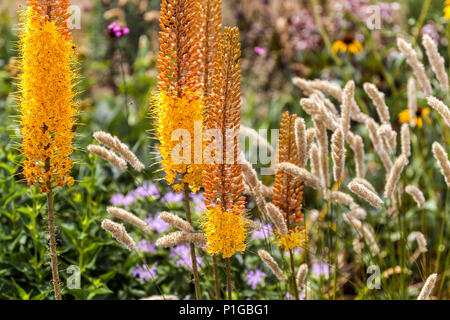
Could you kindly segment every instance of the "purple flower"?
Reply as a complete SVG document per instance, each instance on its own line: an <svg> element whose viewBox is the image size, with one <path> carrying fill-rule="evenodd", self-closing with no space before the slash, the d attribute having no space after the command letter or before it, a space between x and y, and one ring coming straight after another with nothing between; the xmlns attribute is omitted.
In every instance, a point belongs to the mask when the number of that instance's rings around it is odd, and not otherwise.
<svg viewBox="0 0 450 320"><path fill-rule="evenodd" d="M153 279L157 277L156 271L157 263L156 263L150 268L145 264L141 265L143 266L137 265L137 266L133 271L133 276L134 278L138 276L139 276L140 280L143 281L150 281L150 279Z"/></svg>
<svg viewBox="0 0 450 320"><path fill-rule="evenodd" d="M139 250L150 253L155 253L156 251L156 245L150 241L146 240L141 240L136 244L136 248Z"/></svg>
<svg viewBox="0 0 450 320"><path fill-rule="evenodd" d="M122 28L124 29L122 30L124 35L129 34L130 31L129 28L125 27L126 28Z"/></svg>
<svg viewBox="0 0 450 320"><path fill-rule="evenodd" d="M121 205L125 207L127 207L136 201L135 196L131 193L126 194L128 195L118 194L114 194L110 199L110 203L114 205Z"/></svg>
<svg viewBox="0 0 450 320"><path fill-rule="evenodd" d="M293 300L293 296L289 293L285 293L287 294L285 295L284 300ZM299 293L299 300L304 300L305 298L305 294L303 293Z"/></svg>
<svg viewBox="0 0 450 320"><path fill-rule="evenodd" d="M170 191L164 195L161 199L161 202L170 204L175 203L181 202L184 198L183 194L179 193L175 193L175 192Z"/></svg>
<svg viewBox="0 0 450 320"><path fill-rule="evenodd" d="M316 263L312 264L312 273L316 275L316 276L327 275L330 273L330 268L328 264L324 263Z"/></svg>
<svg viewBox="0 0 450 320"><path fill-rule="evenodd" d="M273 233L272 228L270 224L263 224L263 228L262 226L261 230L257 230L253 231L252 236L251 234L251 239L255 240L260 239L264 239L268 237Z"/></svg>
<svg viewBox="0 0 450 320"><path fill-rule="evenodd" d="M138 197L145 198L152 196L159 196L159 192L157 188L154 184L151 183L146 181L147 182L144 182L142 186L138 186L135 190L134 192Z"/></svg>
<svg viewBox="0 0 450 320"><path fill-rule="evenodd" d="M255 290L258 285L261 284L266 276L266 274L260 270L258 269L254 269L256 270L250 270L247 274L246 276L247 284L252 287L253 290Z"/></svg>
<svg viewBox="0 0 450 320"><path fill-rule="evenodd" d="M117 24L116 22L113 22L109 24L107 28L109 30L113 30Z"/></svg>
<svg viewBox="0 0 450 320"><path fill-rule="evenodd" d="M180 245L172 247L169 257L172 258L177 259L176 266L184 266L191 270L192 270L192 262L190 252L190 247L186 245ZM197 258L197 262L200 267L204 267L204 263L200 256L197 255L196 258Z"/></svg>
<svg viewBox="0 0 450 320"><path fill-rule="evenodd" d="M264 48L256 46L255 48L254 46L254 51L257 55L261 56L265 55L266 51Z"/></svg>
<svg viewBox="0 0 450 320"><path fill-rule="evenodd" d="M166 231L169 229L169 225L158 217L154 218L156 217L149 216L146 220L150 228L158 233L161 233Z"/></svg>

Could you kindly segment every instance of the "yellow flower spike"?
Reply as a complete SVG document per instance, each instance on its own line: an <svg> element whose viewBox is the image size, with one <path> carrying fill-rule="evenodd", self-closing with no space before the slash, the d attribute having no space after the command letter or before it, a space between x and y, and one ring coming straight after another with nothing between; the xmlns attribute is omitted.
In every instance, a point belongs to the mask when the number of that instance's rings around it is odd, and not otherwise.
<svg viewBox="0 0 450 320"><path fill-rule="evenodd" d="M191 189L195 194L202 185L203 167L200 160L196 165L194 158L195 154L195 145L201 143L203 149L204 144L202 137L201 132L195 132L195 123L201 129L203 125L204 104L198 93L189 92L185 92L184 96L180 98L174 95L168 95L164 92L160 92L152 97L152 117L154 118L157 137L160 143L159 149L162 159L161 161L163 169L166 174L165 178L168 184L177 192L181 191L182 185L178 184L172 185L176 182L177 174L183 175L180 182L188 183ZM190 143L190 151L183 149L183 142ZM186 136L175 139L173 138L178 136L177 132ZM198 135L197 140L202 139L199 141L195 141L194 133Z"/></svg>
<svg viewBox="0 0 450 320"><path fill-rule="evenodd" d="M73 163L69 157L73 150L71 143L74 136L73 128L75 124L74 117L75 113L73 84L75 76L73 69L74 45L70 40L67 31L59 20L45 21L36 18L40 13L36 11L36 6L29 6L23 18L25 19L20 35L19 47L22 60L21 65L22 72L19 78L20 110L20 121L22 138L22 152L26 159L23 164L25 176L29 185L39 185L41 192L48 192L53 188L73 185L73 178L69 177Z"/></svg>
<svg viewBox="0 0 450 320"><path fill-rule="evenodd" d="M305 229L301 230L296 229L294 230L290 230L287 234L283 236L279 234L277 234L278 244L278 246L284 248L285 251L294 250L292 249L299 248L305 248L306 245L308 241L309 240L307 231Z"/></svg>
<svg viewBox="0 0 450 320"><path fill-rule="evenodd" d="M246 248L246 239L248 234L245 216L238 205L231 210L224 210L219 206L214 206L207 210L201 217L202 229L206 237L206 245L205 249L210 255L222 254L224 258L230 258L237 252L243 252Z"/></svg>

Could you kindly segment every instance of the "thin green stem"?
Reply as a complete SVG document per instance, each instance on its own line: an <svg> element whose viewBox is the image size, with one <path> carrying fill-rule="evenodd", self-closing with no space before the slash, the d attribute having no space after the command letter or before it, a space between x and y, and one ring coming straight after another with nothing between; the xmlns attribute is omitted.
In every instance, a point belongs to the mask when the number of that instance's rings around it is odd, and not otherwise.
<svg viewBox="0 0 450 320"><path fill-rule="evenodd" d="M290 257L290 261L291 275L293 290L294 300L299 300L299 295L298 288L296 284L296 279L295 266L293 253L291 248L289 251Z"/></svg>
<svg viewBox="0 0 450 320"><path fill-rule="evenodd" d="M423 4L421 12L417 23L415 27L416 31L416 33L414 39L414 43L416 42L419 35L420 35L420 31L422 27L429 10L432 0L425 0Z"/></svg>
<svg viewBox="0 0 450 320"><path fill-rule="evenodd" d="M56 247L56 232L54 220L54 207L52 191L51 189L47 194L48 216L48 222L50 239L49 243L50 255L51 259L52 281L54 289L55 299L58 300L62 300L61 292L60 287L60 281L58 267L58 261Z"/></svg>
<svg viewBox="0 0 450 320"><path fill-rule="evenodd" d="M227 296L228 300L232 300L232 295L231 278L231 273L230 258L226 258L225 260L226 264L226 269L227 287Z"/></svg>
<svg viewBox="0 0 450 320"><path fill-rule="evenodd" d="M215 298L216 300L220 300L221 299L220 286L220 280L218 270L216 255L215 257L213 254L212 258L214 274L215 286L215 294L216 294Z"/></svg>
<svg viewBox="0 0 450 320"><path fill-rule="evenodd" d="M191 242L190 246L190 250L192 265L193 272L194 276L194 280L196 296L197 300L202 300L199 282L199 278L198 271L197 262L194 243L193 245ZM190 192L188 184L184 183L184 201L186 213L186 218L188 222L192 225L192 221L191 214L189 196Z"/></svg>
<svg viewBox="0 0 450 320"><path fill-rule="evenodd" d="M341 61L334 51L332 50L332 46L330 41L321 21L321 19L318 10L317 1L315 0L310 0L311 5L313 12L314 19L317 26L320 34L330 55L337 65L340 66L342 62Z"/></svg>

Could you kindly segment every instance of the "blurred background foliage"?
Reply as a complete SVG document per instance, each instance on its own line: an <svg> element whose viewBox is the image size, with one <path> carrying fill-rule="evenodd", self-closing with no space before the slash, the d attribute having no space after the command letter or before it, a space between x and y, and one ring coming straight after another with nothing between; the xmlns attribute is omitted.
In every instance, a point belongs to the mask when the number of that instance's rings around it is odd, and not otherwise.
<svg viewBox="0 0 450 320"><path fill-rule="evenodd" d="M134 299L161 293L176 293L180 299L190 296L193 288L187 267L178 267L168 250L158 249L150 254L144 251L130 254L100 228L100 222L106 215L106 207L115 193L126 195L148 180L157 185L161 196L169 191L159 173L151 122L148 116L149 98L157 83L157 69L159 0L74 0L73 4L81 7L81 30L72 30L79 54L79 81L77 85L79 110L73 175L77 182L73 187L56 192L56 206L62 282L71 276L66 270L71 265L77 265L81 272L81 289L65 289L65 299ZM385 92L394 127L398 129L397 116L407 106L406 93L407 80L411 73L395 46L395 37L400 34L413 41L425 32L438 42L448 65L448 24L443 17L443 1L401 0L390 2L355 0L224 0L224 25L238 26L241 32L243 65L242 92L242 123L253 128L278 128L282 112L287 110L306 116L299 103L302 93L291 83L294 76L332 80L342 85L351 78L357 83L357 99L364 111L374 116L376 110L369 108L369 99L362 91L362 84L369 80ZM15 81L18 74L17 51L18 14L24 7L24 1L3 0L0 5L0 299L51 299L50 268L47 250L46 215L44 196L20 182L20 156ZM134 172L121 173L88 154L85 147L93 141L92 132L102 130L118 136L132 148L147 167L143 175L135 176ZM426 211L429 241L434 247L438 242L445 247L430 254L430 261L442 254L441 261L446 261L442 270L448 270L448 240L443 244L438 239L442 228L447 222L443 213L437 217L439 199L445 196L432 190L443 190L440 177L431 171L433 163L424 163L418 160L412 164L422 175L412 170L406 174L420 182L428 174L430 198ZM245 253L232 263L235 274L235 298L283 298L285 294L273 280L262 289L250 290L241 273L260 263L254 252L262 240L255 240ZM128 207L140 217L153 217L164 208L184 215L179 203L161 203L156 196L133 201ZM355 56L331 51L331 44L349 34L363 44L363 51ZM371 4L381 5L381 30L370 30L365 23L364 9ZM422 131L415 129L412 140L416 149L433 140L440 133L426 124ZM361 298L387 298L381 292L367 292L362 282L342 291L345 295ZM130 34L118 39L112 39L105 35L108 25L114 21L130 29ZM138 265L152 266L156 261L158 278L151 281L141 280L135 271ZM212 270L201 269L207 284L205 295L213 291ZM382 187L384 176L375 172L370 177L376 187ZM304 205L307 211L316 207L315 200L306 193ZM132 231L133 238L156 241L157 231L149 237ZM441 283L440 297L450 298L448 287ZM323 279L319 275L314 285L320 287ZM406 213L410 216L419 214L411 209ZM264 177L266 183L271 183L271 177ZM430 155L421 157L432 162ZM210 259L202 252L203 260ZM375 223L376 216L368 220Z"/></svg>

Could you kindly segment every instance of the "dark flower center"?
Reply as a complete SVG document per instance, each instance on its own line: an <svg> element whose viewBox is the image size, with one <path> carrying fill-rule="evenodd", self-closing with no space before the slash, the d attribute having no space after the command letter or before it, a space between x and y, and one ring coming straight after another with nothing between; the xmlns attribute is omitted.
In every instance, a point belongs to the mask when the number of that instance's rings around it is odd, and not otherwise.
<svg viewBox="0 0 450 320"><path fill-rule="evenodd" d="M342 41L347 45L351 44L355 39L354 38L351 34L347 34L343 37Z"/></svg>

